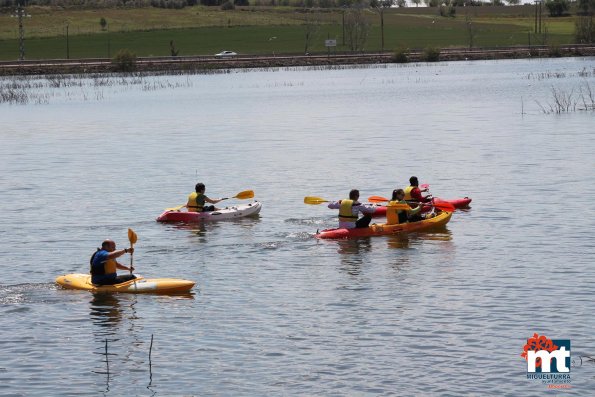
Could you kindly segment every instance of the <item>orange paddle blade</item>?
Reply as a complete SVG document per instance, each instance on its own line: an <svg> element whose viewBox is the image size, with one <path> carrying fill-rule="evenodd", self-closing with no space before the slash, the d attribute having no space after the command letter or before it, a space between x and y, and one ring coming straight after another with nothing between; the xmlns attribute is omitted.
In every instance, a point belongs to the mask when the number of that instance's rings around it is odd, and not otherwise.
<svg viewBox="0 0 595 397"><path fill-rule="evenodd" d="M374 203L386 202L390 200L389 199L379 196L370 196L369 198L368 196L368 201Z"/></svg>
<svg viewBox="0 0 595 397"><path fill-rule="evenodd" d="M441 201L435 202L435 200L432 204L434 207L440 210L448 212L455 212L456 208L450 203L445 201Z"/></svg>

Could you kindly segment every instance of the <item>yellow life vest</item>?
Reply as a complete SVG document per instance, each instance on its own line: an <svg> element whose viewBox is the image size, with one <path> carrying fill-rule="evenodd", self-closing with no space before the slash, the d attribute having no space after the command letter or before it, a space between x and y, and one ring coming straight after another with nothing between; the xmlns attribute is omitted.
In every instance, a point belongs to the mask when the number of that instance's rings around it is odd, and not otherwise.
<svg viewBox="0 0 595 397"><path fill-rule="evenodd" d="M416 187L414 186L408 186L408 187L404 189L405 197L404 195L404 200L408 201L411 200L412 200L411 191Z"/></svg>
<svg viewBox="0 0 595 397"><path fill-rule="evenodd" d="M117 273L117 268L116 263L117 263L115 259L108 259L105 263L104 267L105 271L105 274Z"/></svg>
<svg viewBox="0 0 595 397"><path fill-rule="evenodd" d="M388 202L386 212L387 220L386 224L393 225L407 222L406 216L407 210L400 210L391 206L396 206L399 204L405 204L407 203L404 201L393 200Z"/></svg>
<svg viewBox="0 0 595 397"><path fill-rule="evenodd" d="M352 212L353 200L345 199L341 201L341 202L339 210L339 221L344 222L355 222L358 218L358 216L353 214Z"/></svg>
<svg viewBox="0 0 595 397"><path fill-rule="evenodd" d="M193 192L188 196L187 207L188 212L202 212L204 207L205 200L204 198L204 194L199 194L195 192Z"/></svg>

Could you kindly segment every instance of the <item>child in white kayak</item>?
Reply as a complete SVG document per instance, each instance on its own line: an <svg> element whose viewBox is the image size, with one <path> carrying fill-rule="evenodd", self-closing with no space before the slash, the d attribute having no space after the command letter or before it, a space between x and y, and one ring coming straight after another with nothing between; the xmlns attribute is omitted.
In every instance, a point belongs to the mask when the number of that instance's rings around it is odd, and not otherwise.
<svg viewBox="0 0 595 397"><path fill-rule="evenodd" d="M203 183L197 183L195 186L195 191L188 196L188 200L186 206L188 212L205 212L219 210L213 205L205 205L205 203L215 204L223 200L221 198L217 199L212 199L208 198L205 194L206 188Z"/></svg>

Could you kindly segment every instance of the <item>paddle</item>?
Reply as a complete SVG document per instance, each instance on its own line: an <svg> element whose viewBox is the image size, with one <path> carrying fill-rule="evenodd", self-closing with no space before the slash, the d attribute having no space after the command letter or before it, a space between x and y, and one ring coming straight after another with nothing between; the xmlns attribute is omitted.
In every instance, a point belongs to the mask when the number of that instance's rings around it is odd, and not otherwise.
<svg viewBox="0 0 595 397"><path fill-rule="evenodd" d="M231 198L243 199L247 199L255 197L254 196L254 191L250 190L246 190L246 191L239 192L239 193L232 197ZM230 198L228 197L224 198L220 199L222 200L226 200Z"/></svg>
<svg viewBox="0 0 595 397"><path fill-rule="evenodd" d="M434 203L433 201L428 203L424 203L424 204L428 204L434 206L434 207L443 211L450 212L455 212L455 207L451 204L447 202ZM369 196L368 201L375 203L386 202L391 200L389 200L380 196ZM406 208L401 208L404 209L411 209L410 205L402 204L401 205L408 207Z"/></svg>
<svg viewBox="0 0 595 397"><path fill-rule="evenodd" d="M246 190L240 192L231 198L243 199L247 199L255 197L254 196L254 191L252 190ZM184 204L179 206L170 208L166 208L165 211L178 211L186 206L186 204ZM228 197L224 198L220 199L222 200L226 200L230 198Z"/></svg>
<svg viewBox="0 0 595 397"><path fill-rule="evenodd" d="M131 248L133 248L133 246L137 241L137 236L135 232L131 229L129 227L128 232L128 237L130 244ZM131 252L130 263L130 273L132 276L133 260L133 252Z"/></svg>
<svg viewBox="0 0 595 397"><path fill-rule="evenodd" d="M324 198L312 196L307 196L305 197L304 198L304 202L305 204L316 205L327 202L331 202L329 200L325 200Z"/></svg>

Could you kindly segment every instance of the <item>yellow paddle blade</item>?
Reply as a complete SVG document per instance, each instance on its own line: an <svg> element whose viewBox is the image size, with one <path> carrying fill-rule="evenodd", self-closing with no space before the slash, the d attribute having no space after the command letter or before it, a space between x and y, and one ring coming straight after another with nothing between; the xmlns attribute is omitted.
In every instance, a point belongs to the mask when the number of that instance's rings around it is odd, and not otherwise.
<svg viewBox="0 0 595 397"><path fill-rule="evenodd" d="M388 199L380 196L370 196L369 198L368 196L368 201L374 203L382 202L386 202L389 201Z"/></svg>
<svg viewBox="0 0 595 397"><path fill-rule="evenodd" d="M184 205L180 205L176 207L166 208L165 211L178 211L186 206Z"/></svg>
<svg viewBox="0 0 595 397"><path fill-rule="evenodd" d="M254 191L250 190L245 190L247 191L243 191L234 196L233 197L233 198L242 199L249 199L254 197Z"/></svg>
<svg viewBox="0 0 595 397"><path fill-rule="evenodd" d="M320 197L309 196L305 196L307 197L304 197L304 202L305 204L316 205L327 202L329 202L329 200L326 200Z"/></svg>
<svg viewBox="0 0 595 397"><path fill-rule="evenodd" d="M129 228L128 231L128 238L131 245L131 246L137 242L137 235L133 230Z"/></svg>

